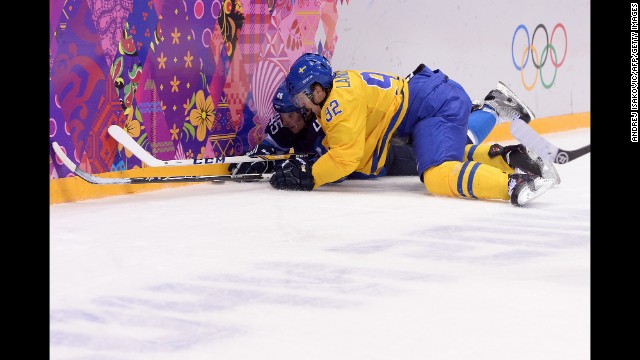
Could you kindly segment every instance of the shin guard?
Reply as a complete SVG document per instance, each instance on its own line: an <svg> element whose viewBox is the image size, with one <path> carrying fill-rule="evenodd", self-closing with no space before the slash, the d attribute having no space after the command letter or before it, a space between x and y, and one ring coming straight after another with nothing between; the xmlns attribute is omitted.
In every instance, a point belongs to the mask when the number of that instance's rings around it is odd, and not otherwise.
<svg viewBox="0 0 640 360"><path fill-rule="evenodd" d="M459 162L457 161L449 161L430 168L423 173L424 182L425 186L430 193L437 195L483 199L501 199L506 200L510 199L508 192L508 176L500 169L474 161Z"/></svg>
<svg viewBox="0 0 640 360"><path fill-rule="evenodd" d="M502 156L498 156L490 157L489 152L493 144L483 144L481 145L466 145L464 159L468 161L476 161L499 169L508 174L514 173L514 169L508 165Z"/></svg>

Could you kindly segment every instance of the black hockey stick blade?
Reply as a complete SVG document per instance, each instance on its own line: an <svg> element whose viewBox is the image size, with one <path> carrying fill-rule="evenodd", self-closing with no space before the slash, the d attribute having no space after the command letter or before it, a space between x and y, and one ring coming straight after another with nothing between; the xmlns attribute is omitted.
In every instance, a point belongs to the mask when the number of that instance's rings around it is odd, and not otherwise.
<svg viewBox="0 0 640 360"><path fill-rule="evenodd" d="M559 164L563 164L569 162L590 152L590 144L575 150L570 150L558 149L558 151L553 162Z"/></svg>

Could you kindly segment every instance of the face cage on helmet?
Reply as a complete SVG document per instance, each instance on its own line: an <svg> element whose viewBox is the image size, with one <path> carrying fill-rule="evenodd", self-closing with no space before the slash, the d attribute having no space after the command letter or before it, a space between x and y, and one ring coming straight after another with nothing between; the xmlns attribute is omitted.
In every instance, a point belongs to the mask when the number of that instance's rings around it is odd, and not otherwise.
<svg viewBox="0 0 640 360"><path fill-rule="evenodd" d="M276 112L282 113L286 113L295 112L299 111L300 107L296 105L289 99L288 104L284 105L282 103L278 104L274 104L273 107Z"/></svg>
<svg viewBox="0 0 640 360"><path fill-rule="evenodd" d="M298 93L303 93L313 104L313 94L309 88L305 88ZM303 104L300 103L296 96L297 94L292 96L291 100L293 104L299 107L303 107Z"/></svg>
<svg viewBox="0 0 640 360"><path fill-rule="evenodd" d="M281 111L281 113L299 113L304 116L306 115L307 111L307 109L303 107L294 107L296 108L290 107L292 108L283 109L286 111Z"/></svg>
<svg viewBox="0 0 640 360"><path fill-rule="evenodd" d="M279 106L281 107L274 106L274 110L279 113L283 114L284 113L299 113L303 115L303 116L307 113L307 109L303 107L293 104L293 101L290 102L292 103L288 106Z"/></svg>

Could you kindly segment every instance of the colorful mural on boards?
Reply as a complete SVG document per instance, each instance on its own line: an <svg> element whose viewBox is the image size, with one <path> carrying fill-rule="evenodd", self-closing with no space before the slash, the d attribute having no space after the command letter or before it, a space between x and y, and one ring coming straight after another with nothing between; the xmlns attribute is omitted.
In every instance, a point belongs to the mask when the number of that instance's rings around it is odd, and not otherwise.
<svg viewBox="0 0 640 360"><path fill-rule="evenodd" d="M123 128L150 153L163 160L240 155L262 140L265 124L272 114L271 99L277 86L285 77L291 63L304 52L320 53L331 59L338 38L334 31L339 18L337 3L346 6L350 0L121 0L111 1L89 0L50 0L50 142L56 141L70 158L85 172L99 173L145 167L143 163L111 138L106 129L114 123ZM50 149L50 179L73 176Z"/></svg>

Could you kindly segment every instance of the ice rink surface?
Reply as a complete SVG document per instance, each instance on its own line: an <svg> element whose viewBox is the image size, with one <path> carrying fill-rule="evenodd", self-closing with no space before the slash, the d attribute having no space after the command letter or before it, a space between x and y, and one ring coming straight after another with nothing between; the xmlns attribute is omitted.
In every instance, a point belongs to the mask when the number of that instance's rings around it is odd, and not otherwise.
<svg viewBox="0 0 640 360"><path fill-rule="evenodd" d="M417 177L388 177L375 180L352 180L307 192L276 191L267 182L251 183L200 184L173 189L50 206L50 359L170 359L387 360L391 359L558 360L590 358L590 326L591 157L590 153L569 163L556 166L563 182L521 209L504 202L445 198L429 195ZM590 143L590 128L545 135L554 144L569 151Z"/></svg>

